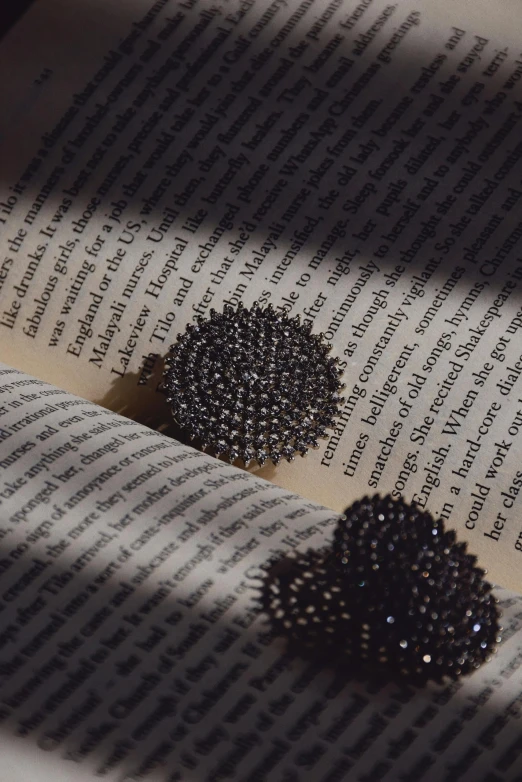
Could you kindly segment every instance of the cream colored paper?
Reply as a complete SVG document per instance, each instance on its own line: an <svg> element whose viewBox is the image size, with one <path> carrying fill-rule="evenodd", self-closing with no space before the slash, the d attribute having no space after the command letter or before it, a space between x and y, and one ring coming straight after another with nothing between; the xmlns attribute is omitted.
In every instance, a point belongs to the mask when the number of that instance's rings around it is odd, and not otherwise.
<svg viewBox="0 0 522 782"><path fill-rule="evenodd" d="M169 411L157 390L165 351L187 322L226 301L269 302L312 321L316 331L323 330L345 364L346 403L331 442L294 464L260 470L259 475L338 510L365 493L392 491L414 499L463 533L495 579L518 588L522 530L518 522L520 430L522 422L520 341L519 178L520 71L516 4L456 3L306 3L295 9L282 2L269 5L127 4L49 2L34 9L3 44L0 59L13 76L2 85L2 247L2 359L12 364L153 426L169 420Z"/></svg>
<svg viewBox="0 0 522 782"><path fill-rule="evenodd" d="M298 497L65 392L0 365L1 460L0 507L2 513L0 593L3 619L0 641L2 780L109 780L113 782L278 778L327 780L333 777L398 779L468 779L495 769L503 780L513 780L520 744L518 725L522 698L520 597L501 589L497 592L503 610L504 638L495 659L468 678L452 683L414 687L408 683L375 679L348 668L340 670L288 651L282 638L274 638L257 602L267 561L296 549L321 546L331 537L336 515Z"/></svg>

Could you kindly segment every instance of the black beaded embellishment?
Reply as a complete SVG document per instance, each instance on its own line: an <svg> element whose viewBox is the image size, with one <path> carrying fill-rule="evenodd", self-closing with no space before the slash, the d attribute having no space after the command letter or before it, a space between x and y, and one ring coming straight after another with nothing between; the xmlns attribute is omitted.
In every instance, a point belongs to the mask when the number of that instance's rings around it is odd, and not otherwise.
<svg viewBox="0 0 522 782"><path fill-rule="evenodd" d="M250 310L239 305L237 310L227 305L222 313L211 310L209 319L198 318L197 325L189 325L166 356L163 386L175 420L188 436L198 440L202 448L233 462L240 458L247 464L256 460L262 466L268 459L277 465L282 459L293 460L297 452L304 456L310 448L318 448L318 440L327 436L327 429L333 427L343 399L338 393L342 388L338 359L329 357L331 346L325 342L323 336L310 334L310 327L302 324L299 317L289 318L286 313L277 312L270 304L265 310L255 304Z"/></svg>
<svg viewBox="0 0 522 782"><path fill-rule="evenodd" d="M468 553L466 543L457 543L455 533L445 531L442 519L437 520L414 504L377 495L352 504L340 518L331 549L291 555L269 569L262 600L276 632L287 636L295 643L312 649L319 644L331 657L382 666L418 682L468 674L490 659L500 639L499 611L489 583L484 580L485 571L475 566L476 558Z"/></svg>
<svg viewBox="0 0 522 782"><path fill-rule="evenodd" d="M337 650L344 656L351 657L355 652L352 619L344 590L344 585L331 550L326 548L318 551L309 550L305 553L293 551L276 563L267 567L267 575L262 592L261 603L264 612L268 614L276 635L285 636L299 648L303 646L312 651L321 648L326 649L329 655Z"/></svg>

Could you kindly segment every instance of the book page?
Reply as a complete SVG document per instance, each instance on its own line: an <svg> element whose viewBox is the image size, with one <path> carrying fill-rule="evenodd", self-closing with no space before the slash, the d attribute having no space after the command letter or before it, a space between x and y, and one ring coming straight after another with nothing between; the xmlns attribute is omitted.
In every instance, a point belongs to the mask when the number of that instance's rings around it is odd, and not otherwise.
<svg viewBox="0 0 522 782"><path fill-rule="evenodd" d="M522 424L520 330L522 324L519 202L522 192L518 170L521 66L518 39L519 4L466 3L303 1L294 8L284 2L188 2L66 3L52 0L35 8L0 48L0 62L15 75L1 86L2 234L1 309L2 357L11 364L151 425L166 424L171 414L157 390L165 352L186 324L227 303L269 303L322 331L344 363L345 403L329 442L297 464L263 468L259 475L338 510L363 493L392 491L440 515L466 535L473 549L513 586L519 583L522 533L518 518L520 431Z"/></svg>
<svg viewBox="0 0 522 782"><path fill-rule="evenodd" d="M335 520L331 512L99 407L2 365L0 369L0 505L2 512L0 572L0 608L3 618L0 640L0 741L3 779L37 782L106 779L110 782L162 782L275 779L290 782L353 780L512 780L520 748L519 718L522 713L522 602L518 595L497 590L504 613L503 641L493 661L459 682L417 687L387 679L385 667L378 677L319 663L288 650L283 639L275 638L257 603L265 563L294 549L323 546L330 540Z"/></svg>

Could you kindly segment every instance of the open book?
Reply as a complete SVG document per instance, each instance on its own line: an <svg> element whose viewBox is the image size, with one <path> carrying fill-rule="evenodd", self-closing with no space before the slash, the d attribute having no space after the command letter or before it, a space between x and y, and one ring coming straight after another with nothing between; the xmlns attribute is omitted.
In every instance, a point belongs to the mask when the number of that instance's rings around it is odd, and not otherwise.
<svg viewBox="0 0 522 782"><path fill-rule="evenodd" d="M35 6L0 45L0 361L0 582L1 780L226 780L520 780L522 663L522 526L519 519L522 479L522 262L521 181L522 59L518 38L522 14L517 2L423 2L367 0L239 1L48 0ZM421 688L360 678L300 658L273 635L257 604L264 562L294 549L322 546L330 540L337 513L357 498L379 492L414 500L457 530L495 581L504 613L503 642L494 660L465 681ZM344 367L345 399L337 426L323 446L303 459L246 472L172 440L169 408L159 391L164 355L180 330L212 308L257 301L301 317L331 342Z"/></svg>

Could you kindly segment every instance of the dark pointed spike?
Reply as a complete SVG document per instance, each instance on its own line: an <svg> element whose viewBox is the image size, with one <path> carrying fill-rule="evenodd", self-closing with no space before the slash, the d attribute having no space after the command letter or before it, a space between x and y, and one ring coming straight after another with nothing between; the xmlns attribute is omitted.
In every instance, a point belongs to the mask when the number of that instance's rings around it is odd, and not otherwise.
<svg viewBox="0 0 522 782"><path fill-rule="evenodd" d="M282 458L289 458L295 439L315 445L315 437L326 435L325 430L334 426L343 401L337 392L341 386L338 380L332 382L331 371L337 377L336 360L323 358L329 349L322 335L310 335L310 327L301 325L300 318L277 312L271 305L264 310L256 304L249 311L240 302L236 308L226 305L222 313L211 310L209 321L199 316L196 326L191 323L170 349L166 358L162 389L169 401L174 418L196 422L197 437L215 451L215 439L218 435L226 444L219 446L219 453L239 449L238 455L231 454L233 460L241 458L248 462L248 439L242 435L249 432L250 440L261 455L260 464L267 459L268 453L279 452ZM277 425L256 427L256 420L278 421ZM265 412L257 413L258 407L252 400L266 408Z"/></svg>
<svg viewBox="0 0 522 782"><path fill-rule="evenodd" d="M370 638L380 638L379 646L387 650L377 655L369 637L367 644L363 634L361 649L365 662L395 666L415 679L439 679L446 676L453 678L472 671L493 653L499 637L499 612L496 599L487 600L491 587L477 572L470 582L470 557L456 540L454 534L444 533L444 524L416 505L386 496L366 497L350 506L340 518L334 537L332 578L337 578L350 614L359 617L361 632L368 636L365 626L371 629ZM345 651L348 656L357 656L358 651L350 647Z"/></svg>

